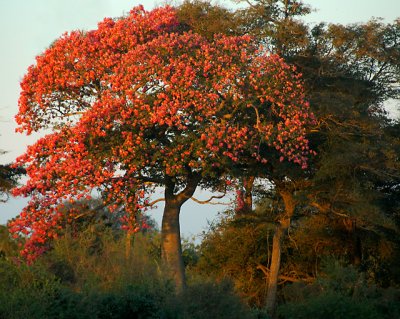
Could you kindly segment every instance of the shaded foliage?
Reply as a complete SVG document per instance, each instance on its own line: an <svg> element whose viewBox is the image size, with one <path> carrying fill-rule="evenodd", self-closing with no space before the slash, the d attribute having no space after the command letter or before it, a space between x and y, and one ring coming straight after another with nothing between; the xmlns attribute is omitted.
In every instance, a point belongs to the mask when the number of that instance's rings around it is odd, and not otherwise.
<svg viewBox="0 0 400 319"><path fill-rule="evenodd" d="M311 285L297 284L290 285L284 288L283 293L286 303L281 305L278 312L284 318L325 318L329 319L340 318L397 318L400 314L400 291L392 288L386 289L379 288L370 283L359 273L352 266L342 267L338 261L332 260L326 262L315 282Z"/></svg>
<svg viewBox="0 0 400 319"><path fill-rule="evenodd" d="M14 168L10 165L8 165L0 164L0 203L3 202L7 201L10 190L17 185L17 182L20 177L26 173L25 169L21 168ZM1 150L0 153L1 155Z"/></svg>
<svg viewBox="0 0 400 319"><path fill-rule="evenodd" d="M125 239L114 234L110 228L104 229L100 234L95 232L93 228L88 227L73 238L68 234L54 240L53 249L40 257L33 265L18 264L2 259L0 263L0 318L14 319L25 318L79 318L83 319L118 318L209 318L210 314L214 318L255 318L252 312L240 302L239 298L233 293L229 284L214 284L203 277L197 281L192 281L184 295L176 295L173 282L165 279L159 253L154 251L158 249L159 237L154 234L136 234L128 260L124 252ZM93 254L92 245L95 240L102 241L102 249Z"/></svg>

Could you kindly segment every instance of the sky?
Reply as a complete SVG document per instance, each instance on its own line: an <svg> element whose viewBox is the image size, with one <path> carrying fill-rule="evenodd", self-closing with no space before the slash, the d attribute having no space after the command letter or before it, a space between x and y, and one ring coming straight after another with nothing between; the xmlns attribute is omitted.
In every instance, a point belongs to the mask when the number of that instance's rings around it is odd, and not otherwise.
<svg viewBox="0 0 400 319"><path fill-rule="evenodd" d="M123 15L136 5L141 4L148 10L165 3L164 1L143 0L139 1L125 0L0 0L0 145L0 149L9 152L0 156L0 163L10 163L37 139L38 135L27 136L15 133L14 117L18 110L19 84L29 65L33 64L36 56L45 50L51 43L65 32L79 29L88 30L96 28L97 23L105 17L118 17ZM350 23L365 22L374 17L381 17L386 22L391 22L400 16L400 0L310 0L305 2L315 9L305 20L309 23L317 23L322 21L346 24ZM183 234L188 237L199 233L207 228L208 223L214 219L217 212L223 210L224 206L200 205L193 202L185 204L182 208L181 219L181 229ZM0 224L4 224L10 218L18 214L27 201L11 198L8 203L0 205ZM162 204L152 214L157 222L161 222ZM195 196L204 199L208 197L206 193L197 192ZM219 1L219 4L234 5L227 1Z"/></svg>

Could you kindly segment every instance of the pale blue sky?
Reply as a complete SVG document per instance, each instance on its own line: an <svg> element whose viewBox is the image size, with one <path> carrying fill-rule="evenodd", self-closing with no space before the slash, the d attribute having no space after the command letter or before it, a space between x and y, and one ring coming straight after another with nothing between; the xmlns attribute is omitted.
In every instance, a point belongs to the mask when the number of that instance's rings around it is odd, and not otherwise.
<svg viewBox="0 0 400 319"><path fill-rule="evenodd" d="M34 62L35 56L39 54L64 32L79 29L92 29L105 17L116 17L128 12L132 7L141 3L149 10L164 1L98 0L0 0L0 45L0 148L9 151L0 157L0 163L7 163L12 161L25 150L26 146L34 142L36 136L28 137L14 133L15 127L13 118L17 111L17 104L19 92L19 82L30 64ZM306 2L316 9L306 20L310 23L316 23L322 21L341 23L365 22L372 17L383 17L387 23L400 16L400 0L311 0ZM212 219L221 207L206 205L200 206L194 202L183 206L181 221L183 233L187 235L198 233L207 226L207 221ZM0 224L5 223L7 219L17 214L24 204L23 200L10 199L9 203L0 206ZM160 222L161 214L159 208L155 214L156 219ZM228 0L219 2L229 4Z"/></svg>

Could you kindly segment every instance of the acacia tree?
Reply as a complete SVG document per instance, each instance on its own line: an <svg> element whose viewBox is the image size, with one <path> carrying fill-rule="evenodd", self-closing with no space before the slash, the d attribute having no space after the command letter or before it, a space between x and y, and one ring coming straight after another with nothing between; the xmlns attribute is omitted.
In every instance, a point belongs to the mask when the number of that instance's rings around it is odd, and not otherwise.
<svg viewBox="0 0 400 319"><path fill-rule="evenodd" d="M399 21L386 25L377 20L372 20L365 24L356 24L347 26L322 23L311 29L298 18L310 12L310 8L301 1L295 0L257 0L251 2L248 8L237 13L243 18L243 29L255 35L261 42L268 43L271 51L279 53L287 61L296 65L303 74L307 97L318 122L309 136L311 145L319 154L306 174L299 174L288 169L271 177L274 181L278 176L276 191L281 194L279 175L286 181L291 180L292 187L283 186L289 192L280 195L284 208L276 230L282 228L282 222L296 211L305 214L294 194L302 193L307 199L308 210L315 215L324 215L343 223L352 235L354 241L349 248L353 251L353 263L361 263L361 242L357 233L357 227L367 227L376 230L389 215L387 207L379 207L378 199L387 198L386 191L391 188L393 192L399 180L398 170L397 139L388 136L384 129L393 125L384 117L383 104L386 98L399 98ZM276 284L277 272L272 260L269 275L270 287L267 298L267 306L272 312L276 297ZM288 201L288 195L292 200Z"/></svg>
<svg viewBox="0 0 400 319"><path fill-rule="evenodd" d="M272 312L275 305L283 239L290 225L291 217L314 217L308 221L322 220L321 216L330 222L334 220L345 227L353 242L339 244L342 253L352 251L354 264L361 263L361 245L360 233L368 227L371 233L381 230L389 215L395 216L399 178L398 169L398 140L387 134L389 128L395 131L395 127L384 116L382 102L388 98L399 98L399 19L391 24L384 24L378 20L372 20L365 24L346 25L320 24L311 29L300 18L310 12L310 7L298 0L257 0L247 1L248 7L230 13L230 18L221 23L220 29L229 34L232 30L237 34L243 32L253 34L258 42L267 45L268 49L279 54L287 61L296 65L303 75L306 94L318 122L308 137L312 146L318 153L308 170L300 172L288 163L280 163L269 158L270 170L259 169L259 164L248 160L244 162L241 170L243 190L238 196L241 209L235 214L241 220L244 212L252 212L252 177L261 176L268 178L276 191L266 193L274 199L279 198L275 214L268 213L275 220L276 232L273 241L273 257L265 274L269 282L268 295L266 299L267 308ZM193 11L188 4L182 6L180 10L186 10L186 17L196 16L197 19L185 19L197 29L209 33L213 28L208 29L203 26L213 26L219 21L207 23L207 19L214 19L211 13L220 8L210 10L209 6L193 1L191 6L199 8ZM305 229L307 245L314 239L305 218L296 221L294 229ZM330 229L332 225L321 223L320 228ZM330 235L324 242L333 242Z"/></svg>
<svg viewBox="0 0 400 319"><path fill-rule="evenodd" d="M311 118L298 74L279 57L257 49L249 37L216 36L211 40L198 34L182 31L174 9L167 7L148 12L137 6L128 16L115 20L106 18L94 31L66 33L39 57L23 79L17 119L20 131L31 132L51 127L52 132L29 147L26 153L17 159L17 164L26 167L29 179L25 185L14 190L14 194L32 197L29 204L9 225L12 232L30 235L23 253L31 259L46 250L46 240L57 236L63 201L89 197L93 189L97 189L106 203L121 206L133 214L151 204L148 197L157 185L165 188L165 205L162 224L162 257L171 272L179 289L184 289L185 279L181 251L179 217L181 207L193 194L198 185L209 185L211 180L217 180L244 156L263 164L268 163L265 150L305 167L309 149L304 126Z"/></svg>

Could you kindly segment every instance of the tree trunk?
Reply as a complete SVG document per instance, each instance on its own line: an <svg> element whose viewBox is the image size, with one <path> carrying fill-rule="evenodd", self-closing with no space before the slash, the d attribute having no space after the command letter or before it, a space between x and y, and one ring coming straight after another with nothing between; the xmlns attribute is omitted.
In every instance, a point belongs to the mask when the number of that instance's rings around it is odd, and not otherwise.
<svg viewBox="0 0 400 319"><path fill-rule="evenodd" d="M169 273L174 280L176 285L177 291L180 292L184 290L186 285L184 264L183 262L180 235L180 230L179 215L181 206L177 204L175 200L170 200L166 199L162 222L161 241L161 247L162 259L166 266Z"/></svg>
<svg viewBox="0 0 400 319"><path fill-rule="evenodd" d="M266 308L268 312L271 316L274 316L276 301L278 281L280 267L282 243L288 229L290 225L291 218L293 215L295 207L295 202L293 196L293 194L282 189L279 193L283 201L284 205L284 215L280 219L275 231L275 233L273 237L272 252L269 276L268 281L268 288L266 300Z"/></svg>
<svg viewBox="0 0 400 319"><path fill-rule="evenodd" d="M244 195L244 209L246 213L251 213L253 208L252 193L254 181L254 176L243 177L243 184L245 192Z"/></svg>
<svg viewBox="0 0 400 319"><path fill-rule="evenodd" d="M360 238L357 233L357 230L356 221L357 220L348 218L344 220L343 221L344 225L346 229L349 234L349 238L351 242L352 248L352 254L351 258L352 260L352 264L355 266L360 266L360 265L362 261L362 244Z"/></svg>
<svg viewBox="0 0 400 319"><path fill-rule="evenodd" d="M125 243L125 256L126 260L128 260L130 259L131 251L131 247L132 235L130 231L131 230L127 230L126 234Z"/></svg>
<svg viewBox="0 0 400 319"><path fill-rule="evenodd" d="M360 238L357 234L355 229L353 236L354 236L353 239L354 251L353 264L358 267L359 266L361 265L362 261L362 243Z"/></svg>
<svg viewBox="0 0 400 319"><path fill-rule="evenodd" d="M197 186L201 179L200 174L189 174L187 178L187 185L180 193L174 194L175 183L173 182L171 178L167 179L165 186L165 204L162 222L161 239L161 256L165 266L166 266L170 276L174 279L176 287L178 293L182 292L186 286L184 263L183 263L181 242L180 235L180 225L179 218L181 206L190 198L192 197Z"/></svg>
<svg viewBox="0 0 400 319"><path fill-rule="evenodd" d="M242 178L243 187L243 191L240 192L240 201L242 202L242 206L237 211L238 216L244 216L249 214L252 212L253 206L252 193L255 176L246 176Z"/></svg>

